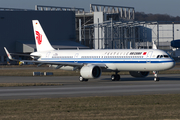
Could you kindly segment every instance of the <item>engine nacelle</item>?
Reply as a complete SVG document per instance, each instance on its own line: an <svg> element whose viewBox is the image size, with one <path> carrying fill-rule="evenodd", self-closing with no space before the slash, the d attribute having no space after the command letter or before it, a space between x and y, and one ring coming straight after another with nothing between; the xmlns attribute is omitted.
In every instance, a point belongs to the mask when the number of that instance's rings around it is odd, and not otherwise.
<svg viewBox="0 0 180 120"><path fill-rule="evenodd" d="M131 76L136 77L145 77L149 75L149 72L143 71L131 71L129 72Z"/></svg>
<svg viewBox="0 0 180 120"><path fill-rule="evenodd" d="M97 66L91 65L86 65L88 66L84 66L80 69L80 73L82 77L86 79L93 78L97 78L101 76L101 68Z"/></svg>

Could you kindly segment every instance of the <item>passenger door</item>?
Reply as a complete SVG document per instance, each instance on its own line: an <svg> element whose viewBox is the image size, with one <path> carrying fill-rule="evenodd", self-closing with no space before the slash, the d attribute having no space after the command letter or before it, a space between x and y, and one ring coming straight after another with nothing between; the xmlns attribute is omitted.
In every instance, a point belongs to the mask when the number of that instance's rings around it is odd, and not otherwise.
<svg viewBox="0 0 180 120"><path fill-rule="evenodd" d="M79 53L76 53L74 57L74 63L78 63L78 59Z"/></svg>
<svg viewBox="0 0 180 120"><path fill-rule="evenodd" d="M149 51L146 58L146 63L151 63L151 58L153 51Z"/></svg>
<svg viewBox="0 0 180 120"><path fill-rule="evenodd" d="M49 58L51 53L52 52L48 52L47 54L46 52L46 58Z"/></svg>

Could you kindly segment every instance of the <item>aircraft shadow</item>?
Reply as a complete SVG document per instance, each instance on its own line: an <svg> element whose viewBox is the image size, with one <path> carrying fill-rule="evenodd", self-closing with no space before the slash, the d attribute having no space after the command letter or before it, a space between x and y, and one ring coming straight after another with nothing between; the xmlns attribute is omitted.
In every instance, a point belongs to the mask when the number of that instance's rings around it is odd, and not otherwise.
<svg viewBox="0 0 180 120"><path fill-rule="evenodd" d="M120 81L153 81L154 79L154 77L150 77L140 78L135 78L131 77L125 78L122 77ZM176 81L180 81L180 76L179 78L175 77L159 77L160 79L160 81L172 81L170 80ZM109 81L110 80L111 82L111 79L109 78L104 78L100 80L105 80Z"/></svg>

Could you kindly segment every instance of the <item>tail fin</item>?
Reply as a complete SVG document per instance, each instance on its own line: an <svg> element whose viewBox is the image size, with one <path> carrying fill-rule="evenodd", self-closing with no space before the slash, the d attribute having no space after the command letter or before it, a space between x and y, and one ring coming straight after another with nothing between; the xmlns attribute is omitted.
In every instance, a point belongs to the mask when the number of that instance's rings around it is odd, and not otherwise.
<svg viewBox="0 0 180 120"><path fill-rule="evenodd" d="M35 39L37 51L40 51L38 52L43 51L47 51L54 50L54 49L49 42L40 24L38 20L32 20L33 27Z"/></svg>
<svg viewBox="0 0 180 120"><path fill-rule="evenodd" d="M5 46L4 49L9 59L12 60L12 57L6 48Z"/></svg>

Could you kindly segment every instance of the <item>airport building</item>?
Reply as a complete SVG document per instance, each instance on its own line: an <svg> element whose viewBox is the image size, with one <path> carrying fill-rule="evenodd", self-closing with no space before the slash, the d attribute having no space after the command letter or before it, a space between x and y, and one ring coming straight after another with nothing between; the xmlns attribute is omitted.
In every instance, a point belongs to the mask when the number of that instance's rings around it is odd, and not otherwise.
<svg viewBox="0 0 180 120"><path fill-rule="evenodd" d="M7 55L5 54L4 47L5 47L12 53L21 53L27 54L36 51L36 48L34 35L32 23L32 20L36 19L39 20L50 42L54 48L59 49L69 49L86 48L86 49L90 47L88 47L75 42L76 37L75 26L75 16L74 11L38 11L34 10L12 9L8 9L4 8L3 10L1 7L0 12L0 44L0 58L1 64L6 64L8 61ZM20 59L24 59L22 58L20 57Z"/></svg>
<svg viewBox="0 0 180 120"><path fill-rule="evenodd" d="M179 29L180 25L180 22L154 21L134 21L135 15L135 7L117 6L104 5L94 4L90 4L90 12L85 12L83 8L66 8L50 6L36 6L36 10L47 11L56 11L61 10L59 11L66 10L64 11L72 10L76 11L75 13L76 19L75 17L76 35L76 41L84 45L94 49L152 49L152 41L156 44L159 49L162 49L172 53L171 41L180 39Z"/></svg>
<svg viewBox="0 0 180 120"><path fill-rule="evenodd" d="M90 11L86 12L83 8L59 7L51 6L44 6L36 5L34 10L17 9L9 8L0 8L0 49L0 64L6 64L8 60L5 53L3 47L7 47L10 52L25 54L30 53L36 51L36 49L34 37L32 24L32 20L36 19L39 20L50 42L54 48L59 49L77 49L77 47L81 49L86 49L90 48L95 49L137 49L152 48L152 42L155 42L159 49L163 49L169 51L173 50L170 44L172 40L180 39L180 24L173 22L162 24L163 22L151 21L153 22L141 21L134 21L135 15L135 7L117 6L104 5L94 4L90 4Z"/></svg>

